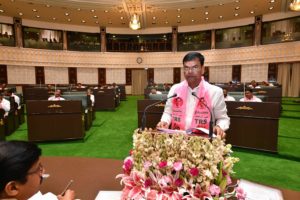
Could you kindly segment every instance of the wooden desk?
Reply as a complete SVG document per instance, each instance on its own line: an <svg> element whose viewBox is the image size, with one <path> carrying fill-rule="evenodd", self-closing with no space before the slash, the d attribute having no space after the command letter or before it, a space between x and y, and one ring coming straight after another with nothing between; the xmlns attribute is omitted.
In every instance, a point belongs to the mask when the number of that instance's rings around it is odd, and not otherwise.
<svg viewBox="0 0 300 200"><path fill-rule="evenodd" d="M115 110L116 106L116 96L115 89L100 89L94 91L95 101L95 105L94 107L96 111L107 110Z"/></svg>
<svg viewBox="0 0 300 200"><path fill-rule="evenodd" d="M162 114L163 113L165 104L164 103L160 103L160 104L154 106L148 109L146 113L146 122L145 127L148 128L156 128L157 123L160 121ZM145 99L143 100L139 100L137 101L138 119L138 127L141 127L142 123L141 124L142 120L143 113L145 109L147 106L159 101L160 100Z"/></svg>
<svg viewBox="0 0 300 200"><path fill-rule="evenodd" d="M84 129L84 123L82 110L82 105L81 101L26 101L27 114L28 134L29 141L54 141L72 139L83 139L85 134Z"/></svg>
<svg viewBox="0 0 300 200"><path fill-rule="evenodd" d="M70 179L74 180L74 182L70 189L75 190L77 196L76 197L82 200L94 200L97 194L101 190L111 190L120 191L124 187L120 185L120 179L115 179L116 175L122 173L122 167L123 161L110 159L90 158L66 157L42 157L42 163L46 170L46 173L50 173L50 177L44 181L41 187L42 193L51 192L55 194L60 194ZM285 200L293 200L300 199L300 192L284 189L280 189L282 192Z"/></svg>

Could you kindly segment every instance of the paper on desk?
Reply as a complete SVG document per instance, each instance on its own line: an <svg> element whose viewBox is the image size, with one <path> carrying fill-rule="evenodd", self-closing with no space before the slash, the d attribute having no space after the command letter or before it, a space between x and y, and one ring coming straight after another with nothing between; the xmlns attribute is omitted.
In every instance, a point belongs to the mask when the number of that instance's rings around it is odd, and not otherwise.
<svg viewBox="0 0 300 200"><path fill-rule="evenodd" d="M265 186L255 183L241 179L239 182L239 187L241 187L246 193L246 200L283 200L283 198L282 194L280 190Z"/></svg>
<svg viewBox="0 0 300 200"><path fill-rule="evenodd" d="M120 200L121 198L121 196L122 192L120 191L99 191L99 192L95 200Z"/></svg>
<svg viewBox="0 0 300 200"><path fill-rule="evenodd" d="M58 200L57 196L52 193L49 192L43 195L40 191L38 192L30 198L27 200Z"/></svg>

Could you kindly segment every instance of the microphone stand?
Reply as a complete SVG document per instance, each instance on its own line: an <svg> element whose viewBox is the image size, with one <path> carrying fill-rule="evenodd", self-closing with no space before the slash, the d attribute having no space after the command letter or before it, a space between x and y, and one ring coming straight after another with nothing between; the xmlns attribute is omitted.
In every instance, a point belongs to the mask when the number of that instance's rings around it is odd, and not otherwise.
<svg viewBox="0 0 300 200"><path fill-rule="evenodd" d="M197 96L195 92L192 92L192 95L198 99L200 103L206 107L210 114L209 130L209 136L211 140L213 136L213 121L211 109L204 103L200 101L202 100Z"/></svg>
<svg viewBox="0 0 300 200"><path fill-rule="evenodd" d="M169 97L154 103L147 106L144 110L142 118L142 128L141 126L140 130L144 130L145 129L146 121L146 111L150 108L169 99L172 98L176 97L177 95L178 94L173 94L173 95Z"/></svg>

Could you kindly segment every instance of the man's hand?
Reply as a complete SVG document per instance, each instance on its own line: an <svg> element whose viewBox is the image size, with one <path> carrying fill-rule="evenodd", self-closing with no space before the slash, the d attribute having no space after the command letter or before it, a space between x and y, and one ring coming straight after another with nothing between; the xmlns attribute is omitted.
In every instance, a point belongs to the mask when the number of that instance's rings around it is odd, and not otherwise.
<svg viewBox="0 0 300 200"><path fill-rule="evenodd" d="M65 195L63 196L59 195L57 196L59 200L74 200L75 198L75 192L72 190L68 189L65 193Z"/></svg>
<svg viewBox="0 0 300 200"><path fill-rule="evenodd" d="M161 121L157 124L156 128L167 128L165 129L169 128L169 124L167 122Z"/></svg>
<svg viewBox="0 0 300 200"><path fill-rule="evenodd" d="M225 138L226 134L219 126L214 126L213 131L215 134L221 136L221 138Z"/></svg>

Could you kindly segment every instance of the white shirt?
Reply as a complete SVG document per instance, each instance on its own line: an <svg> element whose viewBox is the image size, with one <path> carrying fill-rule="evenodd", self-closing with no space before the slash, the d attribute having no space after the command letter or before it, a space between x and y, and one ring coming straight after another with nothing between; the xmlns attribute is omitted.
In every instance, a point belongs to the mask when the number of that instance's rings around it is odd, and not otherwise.
<svg viewBox="0 0 300 200"><path fill-rule="evenodd" d="M2 108L5 112L9 112L10 110L10 102L4 98L3 98L1 102L0 103L0 108Z"/></svg>
<svg viewBox="0 0 300 200"><path fill-rule="evenodd" d="M57 101L66 100L64 99L65 98L59 97L52 96L48 98L48 101Z"/></svg>
<svg viewBox="0 0 300 200"><path fill-rule="evenodd" d="M241 102L262 102L262 100L261 99L256 97L257 96L252 95L254 96L250 99L245 98L245 97L240 99Z"/></svg>
<svg viewBox="0 0 300 200"><path fill-rule="evenodd" d="M228 95L223 99L226 101L236 101L234 97Z"/></svg>
<svg viewBox="0 0 300 200"><path fill-rule="evenodd" d="M90 94L90 99L92 103L92 106L94 106L95 100L95 98L93 94Z"/></svg>
<svg viewBox="0 0 300 200"><path fill-rule="evenodd" d="M227 110L222 89L216 86L208 84L208 93L211 100L211 104L213 119L217 120L216 121L216 125L218 125L221 129L225 131L229 128L230 120L230 119L227 115ZM187 129L191 126L195 108L197 100L192 94L192 92L197 92L199 86L193 89L189 88L188 86L187 103L186 110L185 129ZM169 124L171 123L172 105L172 99L168 99L162 116L161 121L167 122ZM171 88L168 94L168 97L173 95L175 90L179 85L180 84L176 84L171 87Z"/></svg>

